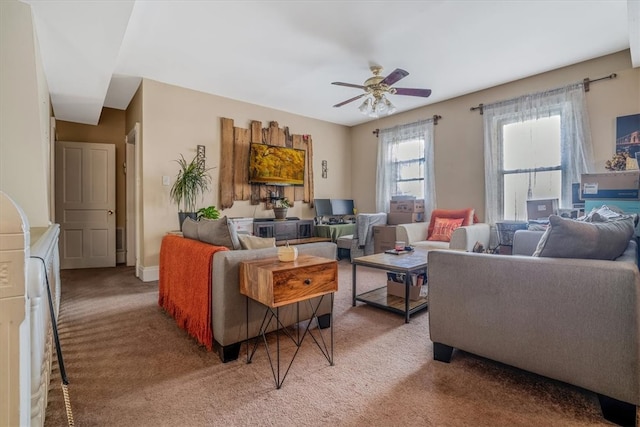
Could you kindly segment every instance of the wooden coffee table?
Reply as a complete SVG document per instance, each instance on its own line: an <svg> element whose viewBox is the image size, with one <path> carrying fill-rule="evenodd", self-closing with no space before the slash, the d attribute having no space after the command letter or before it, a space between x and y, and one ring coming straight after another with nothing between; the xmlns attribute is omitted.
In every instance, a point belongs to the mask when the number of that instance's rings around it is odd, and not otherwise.
<svg viewBox="0 0 640 427"><path fill-rule="evenodd" d="M411 314L427 308L428 304L428 297L422 297L417 300L410 300L409 295L411 283L411 275L424 272L427 268L427 250L416 248L413 252L399 255L381 253L354 258L352 262L352 306L356 306L356 301L360 301L379 308L405 315L405 323L409 323ZM386 285L368 292L357 294L357 288L356 271L358 266L365 266L397 273L404 273L406 290L404 298L388 295Z"/></svg>

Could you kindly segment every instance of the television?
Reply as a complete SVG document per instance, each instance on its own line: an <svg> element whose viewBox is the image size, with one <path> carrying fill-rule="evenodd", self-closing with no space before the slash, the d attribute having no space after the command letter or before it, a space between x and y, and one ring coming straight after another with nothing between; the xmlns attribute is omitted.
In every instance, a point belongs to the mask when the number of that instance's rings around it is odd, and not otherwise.
<svg viewBox="0 0 640 427"><path fill-rule="evenodd" d="M254 184L263 184L284 186L291 185L296 185L300 186L304 185L305 167L305 150L291 148L257 143L251 143L249 151L249 183Z"/></svg>
<svg viewBox="0 0 640 427"><path fill-rule="evenodd" d="M337 216L350 215L354 215L354 201L351 199L330 199L332 215Z"/></svg>
<svg viewBox="0 0 640 427"><path fill-rule="evenodd" d="M314 199L314 204L316 215L316 217L320 217L331 216L332 214L332 209L330 201L330 199Z"/></svg>

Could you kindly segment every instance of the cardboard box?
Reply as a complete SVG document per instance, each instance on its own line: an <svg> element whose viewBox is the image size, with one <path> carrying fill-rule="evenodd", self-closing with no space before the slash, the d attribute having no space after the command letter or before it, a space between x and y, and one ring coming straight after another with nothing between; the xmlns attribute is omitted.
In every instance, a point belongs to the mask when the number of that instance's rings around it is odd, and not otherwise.
<svg viewBox="0 0 640 427"><path fill-rule="evenodd" d="M414 199L410 200L390 200L390 213L425 213L425 208L424 199Z"/></svg>
<svg viewBox="0 0 640 427"><path fill-rule="evenodd" d="M406 289L404 284L392 281L387 281L387 294L400 297L404 299L405 297L405 291ZM420 293L422 286L410 286L410 300L416 300L420 299Z"/></svg>
<svg viewBox="0 0 640 427"><path fill-rule="evenodd" d="M558 198L555 199L527 200L527 216L528 220L548 219L551 214L558 215Z"/></svg>
<svg viewBox="0 0 640 427"><path fill-rule="evenodd" d="M396 238L396 226L373 226L372 228L374 243L374 253L381 253L387 250L394 249Z"/></svg>
<svg viewBox="0 0 640 427"><path fill-rule="evenodd" d="M404 283L405 273L399 273L387 272L387 295L391 295L400 297L404 299L405 298L406 286ZM421 298L420 294L423 286L426 285L426 274L425 272L417 274L411 274L411 284L409 287L409 300L417 300Z"/></svg>
<svg viewBox="0 0 640 427"><path fill-rule="evenodd" d="M394 225L410 223L417 222L425 222L425 213L389 213L387 217L387 223L390 225Z"/></svg>
<svg viewBox="0 0 640 427"><path fill-rule="evenodd" d="M640 171L635 170L633 171L620 171L604 173L590 174L581 174L581 191L582 199L631 199L636 200L640 199Z"/></svg>

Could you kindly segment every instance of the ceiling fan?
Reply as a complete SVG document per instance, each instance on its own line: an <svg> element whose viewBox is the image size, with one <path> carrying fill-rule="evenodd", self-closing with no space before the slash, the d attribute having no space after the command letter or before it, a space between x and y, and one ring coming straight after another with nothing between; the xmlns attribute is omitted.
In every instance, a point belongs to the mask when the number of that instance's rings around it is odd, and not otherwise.
<svg viewBox="0 0 640 427"><path fill-rule="evenodd" d="M409 74L407 71L398 68L385 77L380 75L383 67L375 65L370 67L373 76L367 79L362 85L340 82L331 82L335 85L364 89L364 93L334 105L333 107L340 107L363 97L368 96L359 108L361 112L376 118L379 114L390 114L395 111L395 107L386 97L387 94L394 95L392 94L424 97L428 97L431 93L431 89L398 88L391 86Z"/></svg>

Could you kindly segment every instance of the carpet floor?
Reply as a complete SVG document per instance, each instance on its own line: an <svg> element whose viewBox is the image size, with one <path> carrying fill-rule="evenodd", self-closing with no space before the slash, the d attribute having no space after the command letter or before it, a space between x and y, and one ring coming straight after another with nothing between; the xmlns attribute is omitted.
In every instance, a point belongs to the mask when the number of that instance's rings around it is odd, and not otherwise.
<svg viewBox="0 0 640 427"><path fill-rule="evenodd" d="M76 426L215 426L219 425L302 426L336 425L341 426L580 426L612 425L602 418L596 394L456 350L450 364L434 361L428 330L428 311L416 313L406 325L402 316L362 304L351 307L351 265L346 261L339 261L339 291L335 294L334 317L335 333L334 366L330 365L311 340L305 340L280 390L276 388L264 347L259 347L252 364L246 364L244 345L239 360L223 364L215 353L207 351L188 336L158 306L157 282L144 283L135 278L133 267L62 271L62 296L58 327L69 384L68 388ZM45 427L67 425L58 367L54 362ZM358 268L358 284L372 288L386 282L384 271Z"/></svg>

